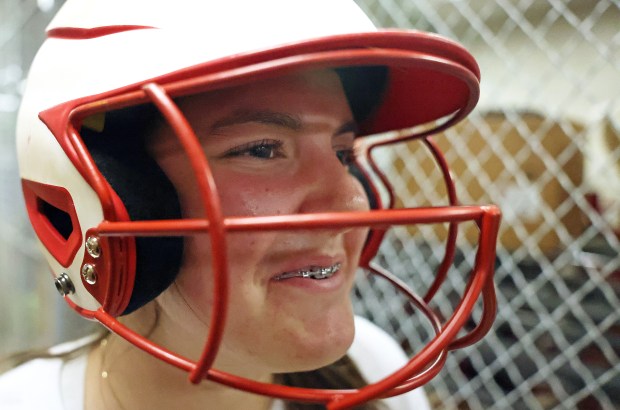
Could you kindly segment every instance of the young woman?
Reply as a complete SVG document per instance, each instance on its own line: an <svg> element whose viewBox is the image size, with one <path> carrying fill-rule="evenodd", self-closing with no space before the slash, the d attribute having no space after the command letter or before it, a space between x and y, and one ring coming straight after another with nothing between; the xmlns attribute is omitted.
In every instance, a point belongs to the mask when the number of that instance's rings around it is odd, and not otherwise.
<svg viewBox="0 0 620 410"><path fill-rule="evenodd" d="M498 213L494 207L453 207L431 210L392 210L375 187L372 160L357 154L362 135L435 122L434 131L460 120L475 106L479 73L472 57L460 46L435 36L412 32L377 32L352 2L229 1L216 3L185 0L166 5L147 1L68 1L51 25L47 39L33 65L19 120L18 145L24 192L31 222L50 263L57 288L73 308L84 317L101 321L110 331L56 359L34 360L0 378L0 402L3 408L128 409L311 409L315 408L406 409L429 407L421 389L413 390L439 371L447 350L471 343L487 331L494 311L491 276ZM386 225L397 223L477 220L482 230L478 263L462 304L444 326L421 300L393 279L432 320L439 336L408 363L396 343L372 324L353 315L350 296L356 270L360 266L380 275L391 277L372 262ZM472 333L459 339L455 338L481 292L486 303L482 321ZM31 384L47 384L44 405L23 393ZM423 137L419 130L407 133L405 138Z"/></svg>

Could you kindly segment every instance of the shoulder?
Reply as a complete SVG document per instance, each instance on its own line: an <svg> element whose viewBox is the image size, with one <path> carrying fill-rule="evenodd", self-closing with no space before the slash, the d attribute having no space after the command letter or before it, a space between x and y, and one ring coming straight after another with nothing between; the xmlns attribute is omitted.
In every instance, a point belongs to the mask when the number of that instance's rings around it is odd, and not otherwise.
<svg viewBox="0 0 620 410"><path fill-rule="evenodd" d="M401 347L391 336L377 326L366 319L357 316L355 320L356 330L354 342L349 350L348 354L358 367L363 376L370 382L376 382L396 371L406 363L408 359ZM386 404L390 410L421 409L431 409L428 400L422 388L418 388L406 394L385 400Z"/></svg>
<svg viewBox="0 0 620 410"><path fill-rule="evenodd" d="M43 408L52 409L62 409L59 379L62 363L62 359L35 359L19 366L1 375L0 376L0 408L10 410Z"/></svg>
<svg viewBox="0 0 620 410"><path fill-rule="evenodd" d="M0 375L0 408L7 410L45 409L52 410L69 410L82 408L84 380L87 358L85 353L71 359L57 358L40 358L29 361L7 372Z"/></svg>

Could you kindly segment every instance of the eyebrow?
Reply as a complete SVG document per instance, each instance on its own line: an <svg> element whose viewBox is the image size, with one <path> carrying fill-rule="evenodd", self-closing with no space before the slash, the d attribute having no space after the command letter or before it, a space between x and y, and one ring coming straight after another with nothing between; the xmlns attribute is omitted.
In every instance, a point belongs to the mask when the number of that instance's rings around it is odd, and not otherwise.
<svg viewBox="0 0 620 410"><path fill-rule="evenodd" d="M215 122L210 129L210 134L215 134L222 129L227 127L249 123L257 123L277 126L296 131L302 130L303 126L301 119L297 116L288 113L265 110L239 110L234 112L230 115ZM355 121L351 120L344 123L334 132L333 136L349 133L358 134L358 127Z"/></svg>
<svg viewBox="0 0 620 410"><path fill-rule="evenodd" d="M230 115L215 122L211 127L211 133L215 133L223 128L248 123L258 123L277 126L297 131L302 128L302 123L299 118L291 114L266 110L239 110L234 112Z"/></svg>

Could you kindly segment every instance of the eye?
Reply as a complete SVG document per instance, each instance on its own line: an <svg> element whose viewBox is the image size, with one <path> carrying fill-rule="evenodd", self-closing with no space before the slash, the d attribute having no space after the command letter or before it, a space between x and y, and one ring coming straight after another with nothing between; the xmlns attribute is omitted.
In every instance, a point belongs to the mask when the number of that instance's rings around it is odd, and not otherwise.
<svg viewBox="0 0 620 410"><path fill-rule="evenodd" d="M267 139L252 142L235 147L227 151L222 156L226 158L239 157L251 157L261 159L271 159L284 157L284 153L282 149L283 141Z"/></svg>

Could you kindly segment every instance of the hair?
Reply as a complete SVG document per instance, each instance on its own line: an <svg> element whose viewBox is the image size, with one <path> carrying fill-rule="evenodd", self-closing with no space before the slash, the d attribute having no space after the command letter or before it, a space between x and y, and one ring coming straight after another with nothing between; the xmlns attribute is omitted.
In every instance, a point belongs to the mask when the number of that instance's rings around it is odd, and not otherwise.
<svg viewBox="0 0 620 410"><path fill-rule="evenodd" d="M364 387L367 383L350 357L346 355L332 364L312 371L292 373L275 374L274 383L286 386L323 389L352 389ZM13 354L0 360L0 374L34 359L57 358L65 360L70 360L88 352L109 335L110 331L106 329L71 342L45 349L34 349ZM285 410L322 410L326 407L321 404L286 401ZM382 410L386 407L380 402L375 401L356 406L355 410Z"/></svg>
<svg viewBox="0 0 620 410"><path fill-rule="evenodd" d="M275 374L273 382L280 385L293 387L338 390L363 388L367 383L356 365L349 356L345 355L334 363L311 371ZM28 350L23 352L19 352L4 358L0 358L0 374L31 360L56 358L67 361L86 354L103 340L113 333L102 326L100 330L76 340L60 344L49 348ZM324 404L292 401L285 401L285 410L324 410ZM147 305L153 309L153 320L143 332L143 337L149 337L157 327L161 314L158 303L154 302ZM382 403L375 401L356 406L355 410L381 410L385 408Z"/></svg>
<svg viewBox="0 0 620 410"><path fill-rule="evenodd" d="M109 334L108 330L107 331L96 332L75 340L57 345L50 348L41 348L33 349L17 352L5 357L0 357L0 374L4 373L25 363L35 359L45 359L60 358L64 360L70 360L79 356L90 350L94 346Z"/></svg>
<svg viewBox="0 0 620 410"><path fill-rule="evenodd" d="M347 354L343 357L330 365L312 371L280 374L276 375L275 382L286 386L324 389L356 389L364 386L368 383L363 377L355 364ZM287 410L319 410L324 409L324 405L293 402L289 402L285 405ZM358 406L354 409L361 410L380 410L385 407L379 402L373 401Z"/></svg>

